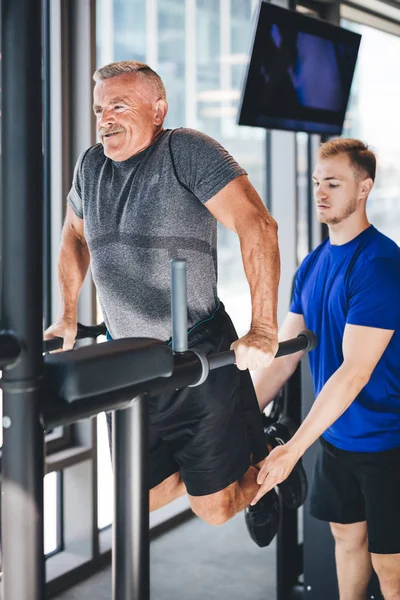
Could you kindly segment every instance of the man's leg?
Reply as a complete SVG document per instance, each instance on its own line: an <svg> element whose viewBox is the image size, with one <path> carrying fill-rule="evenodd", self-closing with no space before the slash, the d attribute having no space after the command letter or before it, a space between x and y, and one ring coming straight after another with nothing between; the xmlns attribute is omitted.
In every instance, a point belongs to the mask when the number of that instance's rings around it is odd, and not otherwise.
<svg viewBox="0 0 400 600"><path fill-rule="evenodd" d="M178 472L173 474L149 491L149 503L150 511L153 511L168 504L179 497L183 496L186 492L186 487Z"/></svg>
<svg viewBox="0 0 400 600"><path fill-rule="evenodd" d="M369 454L366 461L364 458L358 469L360 476L366 504L366 517L368 530L369 548L374 569L378 576L382 594L386 600L400 600L400 515L398 497L398 491L400 484L400 447L389 450Z"/></svg>
<svg viewBox="0 0 400 600"><path fill-rule="evenodd" d="M223 490L215 493L203 496L188 496L193 512L209 524L214 525L221 525L247 506L255 495L259 487L256 481L257 476L260 465L256 467L251 466L246 472L238 481L233 483Z"/></svg>
<svg viewBox="0 0 400 600"><path fill-rule="evenodd" d="M368 586L372 573L371 555L368 551L368 544L367 525L365 521L357 523L347 524L330 523L331 530L335 541L335 554L340 600L365 600Z"/></svg>
<svg viewBox="0 0 400 600"><path fill-rule="evenodd" d="M371 554L372 562L374 569L378 576L382 593L385 600L400 600L400 554Z"/></svg>
<svg viewBox="0 0 400 600"><path fill-rule="evenodd" d="M259 486L256 482L257 475L262 465L262 462L255 466L251 466L247 471L240 479L219 492L203 496L189 496L190 504L194 513L210 525L219 525L224 523L246 507L250 502L258 490ZM149 501L150 511L153 511L166 505L187 493L186 487L179 473L175 473L150 490L149 495Z"/></svg>
<svg viewBox="0 0 400 600"><path fill-rule="evenodd" d="M171 478L174 471L179 471L186 488L194 512L207 522L215 525L223 523L247 506L259 489L256 480L258 469L254 465L263 460L268 452L258 405L248 372L240 372L233 365L211 372L203 385L178 390L149 399L151 420L157 442L152 448L151 461L153 474L152 478L151 507L156 508L163 505L185 492L178 477ZM231 344L237 337L232 324L221 306L215 317L195 330L189 341L197 350L208 354L228 350ZM259 528L263 528L265 540L271 537L278 519L279 502L277 498L272 509L267 501L264 505L263 514L258 515ZM242 390L242 384L246 377L250 383ZM169 456L166 464L165 455ZM160 480L164 484L159 487Z"/></svg>
<svg viewBox="0 0 400 600"><path fill-rule="evenodd" d="M261 467L262 463L260 463L256 466L251 466L245 474L236 482L230 485L225 489L215 493L203 496L189 496L190 504L194 513L207 523L213 525L219 525L224 523L247 506L256 493L259 487L256 481L258 471ZM154 511L168 504L179 497L187 493L186 487L181 478L179 473L175 473L150 490L149 497L149 501L150 511Z"/></svg>

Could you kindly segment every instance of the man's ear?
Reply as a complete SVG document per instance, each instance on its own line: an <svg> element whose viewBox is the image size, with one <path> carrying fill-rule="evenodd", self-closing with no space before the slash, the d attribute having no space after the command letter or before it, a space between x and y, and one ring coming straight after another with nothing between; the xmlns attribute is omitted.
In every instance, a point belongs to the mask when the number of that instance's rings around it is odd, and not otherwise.
<svg viewBox="0 0 400 600"><path fill-rule="evenodd" d="M366 199L371 191L372 188L374 184L373 180L370 178L368 178L361 181L360 195L362 199Z"/></svg>
<svg viewBox="0 0 400 600"><path fill-rule="evenodd" d="M164 100L160 99L155 102L154 120L154 124L157 126L162 125L167 113L168 107L168 103Z"/></svg>

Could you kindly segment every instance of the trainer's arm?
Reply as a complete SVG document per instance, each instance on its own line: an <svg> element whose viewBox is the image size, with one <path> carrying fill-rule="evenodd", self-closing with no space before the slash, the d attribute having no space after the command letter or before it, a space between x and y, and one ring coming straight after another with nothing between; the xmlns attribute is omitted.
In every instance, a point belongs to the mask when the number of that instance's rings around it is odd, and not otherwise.
<svg viewBox="0 0 400 600"><path fill-rule="evenodd" d="M273 360L269 367L252 372L252 378L261 412L275 398L279 391L288 380L294 372L299 362L304 354L304 351L300 351ZM289 312L279 330L278 337L279 341L283 341L294 338L302 331L306 329L306 326L303 315Z"/></svg>
<svg viewBox="0 0 400 600"><path fill-rule="evenodd" d="M77 327L78 297L86 275L90 261L89 252L84 233L84 221L76 216L70 205L68 203L66 217L62 232L62 240L58 265L58 273L61 302L60 314L57 322L47 329L44 337L48 339L55 336L59 336L64 338L63 350L72 349L75 340Z"/></svg>
<svg viewBox="0 0 400 600"><path fill-rule="evenodd" d="M323 432L341 416L354 400L368 382L373 371L390 341L394 331L383 329L346 324L343 340L343 363L325 384L304 421L293 437L287 444L273 450L266 460L258 476L257 480L261 487L252 504L276 485L283 481L290 473L296 463L308 448L321 436Z"/></svg>
<svg viewBox="0 0 400 600"><path fill-rule="evenodd" d="M278 289L280 274L280 261L277 231L277 223L268 212L258 194L246 176L242 175L233 180L205 204L212 214L225 226L238 234L245 273L250 287L252 307L251 331L235 344L236 364L241 369L253 369L270 364L277 350L278 345L277 334L277 313Z"/></svg>

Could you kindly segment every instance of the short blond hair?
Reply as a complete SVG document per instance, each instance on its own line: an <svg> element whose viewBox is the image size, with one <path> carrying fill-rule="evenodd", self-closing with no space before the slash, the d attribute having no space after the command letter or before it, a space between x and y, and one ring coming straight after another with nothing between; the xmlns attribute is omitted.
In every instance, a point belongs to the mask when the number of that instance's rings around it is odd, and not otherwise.
<svg viewBox="0 0 400 600"><path fill-rule="evenodd" d="M336 138L321 144L318 153L318 158L321 159L331 158L340 154L346 154L358 180L366 177L371 178L374 182L376 173L376 156L365 143L358 139L350 138Z"/></svg>
<svg viewBox="0 0 400 600"><path fill-rule="evenodd" d="M138 74L143 79L148 81L155 90L159 99L166 100L166 92L164 84L159 75L146 64L138 61L121 61L108 64L96 70L93 75L93 79L96 83L103 80L119 76L127 73Z"/></svg>

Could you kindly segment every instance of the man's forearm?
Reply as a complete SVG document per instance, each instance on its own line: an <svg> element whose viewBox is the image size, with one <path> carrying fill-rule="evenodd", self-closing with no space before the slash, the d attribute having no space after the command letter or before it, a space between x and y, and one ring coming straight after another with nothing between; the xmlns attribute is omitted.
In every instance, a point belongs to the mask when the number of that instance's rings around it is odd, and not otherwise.
<svg viewBox="0 0 400 600"><path fill-rule="evenodd" d="M265 215L256 215L250 223L247 219L243 225L243 232L238 231L244 268L250 288L252 305L252 318L251 327L277 331L277 317L278 289L280 274L280 260L277 235L277 225L273 218L268 213Z"/></svg>
<svg viewBox="0 0 400 600"><path fill-rule="evenodd" d="M63 238L63 243L61 247L58 267L59 283L61 299L61 314L62 318L66 319L77 320L77 310L79 294L87 272L90 260L87 245L81 241L78 237L72 235L68 235Z"/></svg>
<svg viewBox="0 0 400 600"><path fill-rule="evenodd" d="M298 457L302 456L307 449L341 416L354 400L369 380L366 377L343 365L329 378L315 401L308 415L292 439L287 444L288 448L291 447L298 455Z"/></svg>
<svg viewBox="0 0 400 600"><path fill-rule="evenodd" d="M289 379L295 370L299 360L297 352L295 358L291 355L281 357L274 360L268 368L255 371L251 374L260 410L263 411L277 395L280 390Z"/></svg>

